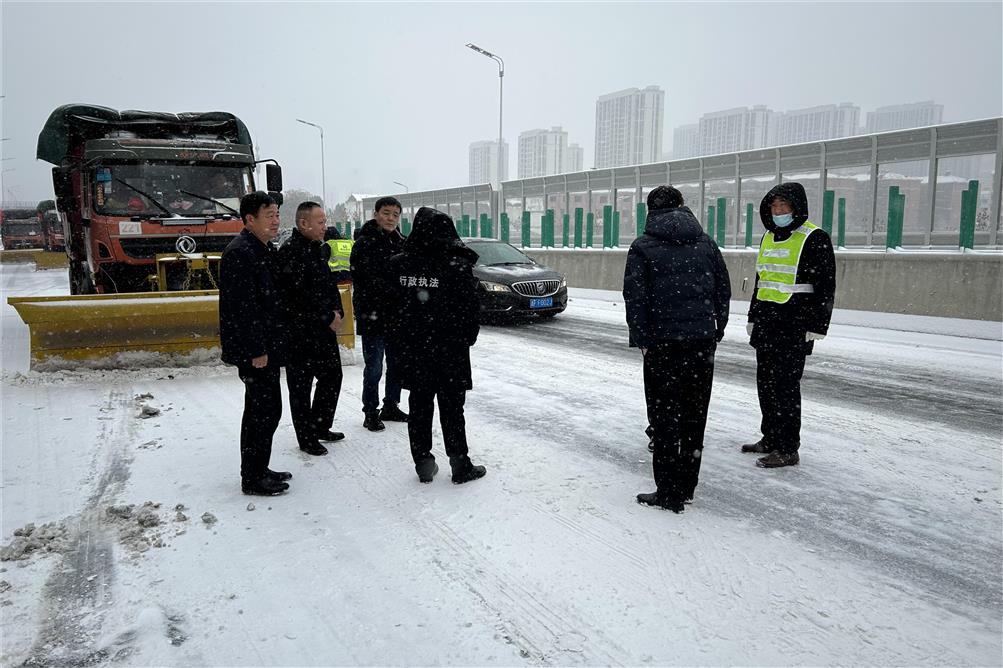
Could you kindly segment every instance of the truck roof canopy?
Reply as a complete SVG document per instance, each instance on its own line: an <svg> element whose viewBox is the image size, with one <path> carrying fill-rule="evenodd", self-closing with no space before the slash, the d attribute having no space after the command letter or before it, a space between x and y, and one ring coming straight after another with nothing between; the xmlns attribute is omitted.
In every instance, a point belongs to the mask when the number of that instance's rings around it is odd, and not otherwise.
<svg viewBox="0 0 1003 668"><path fill-rule="evenodd" d="M251 137L244 123L234 115L226 112L190 112L174 114L170 113L129 110L121 111L99 106L74 104L61 106L52 112L38 138L36 157L57 166L62 164L72 147L87 140L106 136L110 133L121 130L132 132L139 136L154 138L190 137L211 135L232 143L251 145Z"/></svg>

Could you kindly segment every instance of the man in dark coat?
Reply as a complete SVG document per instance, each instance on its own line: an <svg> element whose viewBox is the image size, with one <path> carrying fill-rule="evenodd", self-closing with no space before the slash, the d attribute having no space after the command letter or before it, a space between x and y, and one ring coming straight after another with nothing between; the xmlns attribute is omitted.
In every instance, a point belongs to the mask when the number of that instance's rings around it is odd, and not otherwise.
<svg viewBox="0 0 1003 668"><path fill-rule="evenodd" d="M415 215L414 225L401 253L390 260L390 274L396 293L396 314L391 326L392 342L399 354L398 368L402 386L410 391L408 430L413 460L420 482L429 483L439 469L431 452L434 399L438 400L445 449L450 461L453 482L459 484L482 477L486 467L473 465L468 455L464 415L465 394L472 386L469 349L475 342L479 331L477 281L472 272L478 256L460 240L449 216L435 209L423 207Z"/></svg>
<svg viewBox="0 0 1003 668"><path fill-rule="evenodd" d="M718 246L703 231L678 190L668 185L655 188L647 198L649 213L644 234L633 242L627 255L623 292L631 344L640 348L644 358L644 381L651 435L654 441L653 470L657 491L637 495L638 502L682 512L684 501L692 499L699 475L708 405L711 393L715 345L723 338L729 314L730 278Z"/></svg>
<svg viewBox="0 0 1003 668"><path fill-rule="evenodd" d="M801 413L800 383L807 355L811 354L815 341L824 338L828 329L836 291L835 258L829 234L809 221L807 198L802 184L789 182L774 187L761 202L760 217L767 230L761 242L757 263L756 286L749 309L747 327L757 360L757 387L762 416L761 429L763 436L757 443L742 445L742 451L765 454L755 462L762 468L774 468L799 464Z"/></svg>
<svg viewBox="0 0 1003 668"><path fill-rule="evenodd" d="M289 362L286 368L287 385L293 422L300 450L312 455L325 455L329 451L318 441L337 441L344 438L344 433L331 431L343 379L337 335L344 313L339 294L322 251L326 248L322 243L326 226L324 209L316 202L304 202L296 209L296 225L289 239L279 251L280 285L290 329ZM312 384L316 378L317 382L315 392Z"/></svg>
<svg viewBox="0 0 1003 668"><path fill-rule="evenodd" d="M387 264L390 258L401 251L404 239L397 227L402 209L399 201L392 197L384 197L377 200L374 209L374 219L369 221L358 231L351 253L351 275L353 283L353 307L356 320L357 334L361 337L364 363L362 400L365 417L364 427L371 431L381 431L385 428L383 421L407 421L408 416L398 408L401 387L398 377L396 352L386 339L387 324L392 313L391 305L394 298L394 289L387 277ZM387 369L383 409L379 409L379 386L385 356Z"/></svg>
<svg viewBox="0 0 1003 668"><path fill-rule="evenodd" d="M261 191L245 195L240 201L240 212L245 228L226 248L221 256L219 303L222 362L237 366L239 377L246 387L240 437L242 492L254 495L277 495L287 490L291 473L271 471L268 467L274 434L282 414L280 367L286 363L286 324L277 285L277 253L271 241L277 235L279 226L278 206L269 194Z"/></svg>

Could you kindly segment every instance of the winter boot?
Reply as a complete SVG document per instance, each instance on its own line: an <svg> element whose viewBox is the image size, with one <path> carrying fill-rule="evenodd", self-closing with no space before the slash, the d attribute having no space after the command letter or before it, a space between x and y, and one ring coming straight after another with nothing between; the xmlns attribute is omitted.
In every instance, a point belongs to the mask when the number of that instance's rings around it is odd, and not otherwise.
<svg viewBox="0 0 1003 668"><path fill-rule="evenodd" d="M767 454L772 452L776 449L766 444L765 439L760 439L759 441L749 444L743 444L741 447L741 452L746 453L752 453Z"/></svg>
<svg viewBox="0 0 1003 668"><path fill-rule="evenodd" d="M318 442L312 443L300 446L300 450L308 454L316 456L328 455L328 449Z"/></svg>
<svg viewBox="0 0 1003 668"><path fill-rule="evenodd" d="M401 411L397 404L385 404L379 414L379 418L384 421L399 422L408 422L408 414Z"/></svg>
<svg viewBox="0 0 1003 668"><path fill-rule="evenodd" d="M271 478L266 475L256 480L248 481L242 481L242 492L246 495L269 496L275 496L285 493L289 487L288 483L279 481Z"/></svg>
<svg viewBox="0 0 1003 668"><path fill-rule="evenodd" d="M284 482L289 480L292 478L292 474L290 472L282 471L273 471L270 469L266 469L266 477L270 478L279 482Z"/></svg>
<svg viewBox="0 0 1003 668"><path fill-rule="evenodd" d="M769 454L756 460L756 466L763 468L776 468L797 465L799 464L799 455L797 451L789 452L774 451Z"/></svg>
<svg viewBox="0 0 1003 668"><path fill-rule="evenodd" d="M385 425L381 420L379 411L367 412L363 425L368 431L376 432L382 431L385 429Z"/></svg>
<svg viewBox="0 0 1003 668"><path fill-rule="evenodd" d="M333 442L343 440L345 437L344 433L340 432L330 431L326 431L319 435L319 440L329 442Z"/></svg>
<svg viewBox="0 0 1003 668"><path fill-rule="evenodd" d="M450 458L452 474L452 482L455 484L461 484L481 478L486 474L486 467L479 465L473 465L468 456Z"/></svg>
<svg viewBox="0 0 1003 668"><path fill-rule="evenodd" d="M415 465L415 470L421 483L431 483L439 469L434 457L430 457Z"/></svg>
<svg viewBox="0 0 1003 668"><path fill-rule="evenodd" d="M660 495L656 492L653 493L644 493L638 494L636 498L638 503L673 511L676 514L684 512L684 501Z"/></svg>

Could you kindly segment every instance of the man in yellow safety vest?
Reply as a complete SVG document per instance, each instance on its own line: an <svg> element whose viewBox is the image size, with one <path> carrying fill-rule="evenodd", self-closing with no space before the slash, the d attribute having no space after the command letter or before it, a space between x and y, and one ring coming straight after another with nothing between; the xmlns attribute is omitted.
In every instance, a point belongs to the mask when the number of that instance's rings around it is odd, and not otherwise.
<svg viewBox="0 0 1003 668"><path fill-rule="evenodd" d="M811 354L814 341L823 339L828 330L836 289L834 253L829 235L808 220L808 203L804 188L800 183L788 182L774 187L760 203L760 217L767 230L762 239L756 265L756 284L749 310L747 329L757 357L757 388L762 417L762 438L755 443L742 445L742 452L763 453L756 463L761 468L775 468L799 464L801 413L800 383L807 355Z"/></svg>
<svg viewBox="0 0 1003 668"><path fill-rule="evenodd" d="M324 251L324 255L327 259L328 267L336 284L351 280L350 267L350 257L354 242L350 239L344 239L336 227L327 227L324 236L324 243L328 248Z"/></svg>

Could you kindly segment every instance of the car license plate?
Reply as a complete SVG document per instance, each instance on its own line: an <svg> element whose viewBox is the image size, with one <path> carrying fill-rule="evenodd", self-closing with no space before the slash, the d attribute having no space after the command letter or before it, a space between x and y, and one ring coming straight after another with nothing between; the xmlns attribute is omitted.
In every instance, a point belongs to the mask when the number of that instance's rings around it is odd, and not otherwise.
<svg viewBox="0 0 1003 668"><path fill-rule="evenodd" d="M547 298L536 298L530 300L530 308L545 308L553 306L553 300L552 296Z"/></svg>

